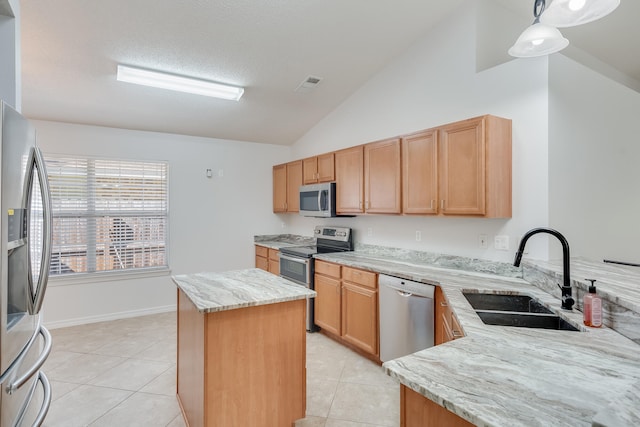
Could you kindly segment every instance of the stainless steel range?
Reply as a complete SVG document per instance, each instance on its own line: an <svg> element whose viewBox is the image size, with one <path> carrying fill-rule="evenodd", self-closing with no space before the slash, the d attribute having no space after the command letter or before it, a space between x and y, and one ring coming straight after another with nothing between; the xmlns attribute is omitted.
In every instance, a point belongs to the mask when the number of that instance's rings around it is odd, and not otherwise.
<svg viewBox="0 0 640 427"><path fill-rule="evenodd" d="M316 238L316 245L284 247L280 249L280 276L288 279L305 286L310 289L314 289L314 255L320 253L325 253L349 251L353 251L353 243L352 232L351 228L322 226L316 226L314 230L314 235ZM314 323L314 299L312 298L307 300L307 315L306 330L313 333L317 328Z"/></svg>

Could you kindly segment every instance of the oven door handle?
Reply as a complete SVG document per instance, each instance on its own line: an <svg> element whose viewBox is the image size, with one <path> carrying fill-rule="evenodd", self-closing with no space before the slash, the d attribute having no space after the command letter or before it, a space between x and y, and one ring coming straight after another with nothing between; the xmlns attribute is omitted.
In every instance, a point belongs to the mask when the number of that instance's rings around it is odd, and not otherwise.
<svg viewBox="0 0 640 427"><path fill-rule="evenodd" d="M310 259L308 258L303 259L284 255L281 252L280 257L280 259L284 259L293 262L303 264L309 264Z"/></svg>

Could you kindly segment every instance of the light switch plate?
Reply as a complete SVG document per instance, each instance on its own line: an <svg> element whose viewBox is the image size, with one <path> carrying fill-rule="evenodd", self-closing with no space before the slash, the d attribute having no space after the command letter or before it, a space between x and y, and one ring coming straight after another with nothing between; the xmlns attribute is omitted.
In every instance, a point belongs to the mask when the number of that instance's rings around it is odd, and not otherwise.
<svg viewBox="0 0 640 427"><path fill-rule="evenodd" d="M509 249L509 236L507 235L499 235L494 237L494 243L495 249L500 250L508 251Z"/></svg>

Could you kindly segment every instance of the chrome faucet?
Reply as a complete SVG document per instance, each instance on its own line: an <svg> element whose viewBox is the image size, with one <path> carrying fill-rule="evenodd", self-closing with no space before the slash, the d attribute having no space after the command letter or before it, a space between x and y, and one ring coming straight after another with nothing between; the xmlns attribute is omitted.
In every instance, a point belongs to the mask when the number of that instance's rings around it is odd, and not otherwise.
<svg viewBox="0 0 640 427"><path fill-rule="evenodd" d="M562 301L561 308L571 311L575 301L572 296L572 292L570 276L570 256L568 240L559 232L553 229L547 228L536 228L527 232L522 238L515 256L514 266L518 267L520 265L525 246L528 239L532 236L539 233L546 233L556 237L561 242L563 251L563 286L557 285L561 288Z"/></svg>

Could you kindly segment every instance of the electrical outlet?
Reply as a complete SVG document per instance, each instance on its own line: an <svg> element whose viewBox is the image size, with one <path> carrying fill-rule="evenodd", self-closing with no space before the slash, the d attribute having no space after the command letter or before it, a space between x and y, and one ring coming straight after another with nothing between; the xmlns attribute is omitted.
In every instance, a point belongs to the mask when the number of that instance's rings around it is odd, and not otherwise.
<svg viewBox="0 0 640 427"><path fill-rule="evenodd" d="M223 169L219 169L218 172L218 177L223 177L224 175L224 171Z"/></svg>
<svg viewBox="0 0 640 427"><path fill-rule="evenodd" d="M421 241L421 231L416 231L415 238L417 242Z"/></svg>
<svg viewBox="0 0 640 427"><path fill-rule="evenodd" d="M367 234L369 237L373 236L373 231L372 227L368 227L367 230Z"/></svg>
<svg viewBox="0 0 640 427"><path fill-rule="evenodd" d="M281 228L284 228L282 229L286 228L286 225L283 221L281 224Z"/></svg>
<svg viewBox="0 0 640 427"><path fill-rule="evenodd" d="M487 249L488 247L488 236L485 234L481 234L480 233L478 243L479 241L479 248L483 249Z"/></svg>
<svg viewBox="0 0 640 427"><path fill-rule="evenodd" d="M509 249L509 236L507 235L499 235L494 237L494 243L495 249L508 251Z"/></svg>

